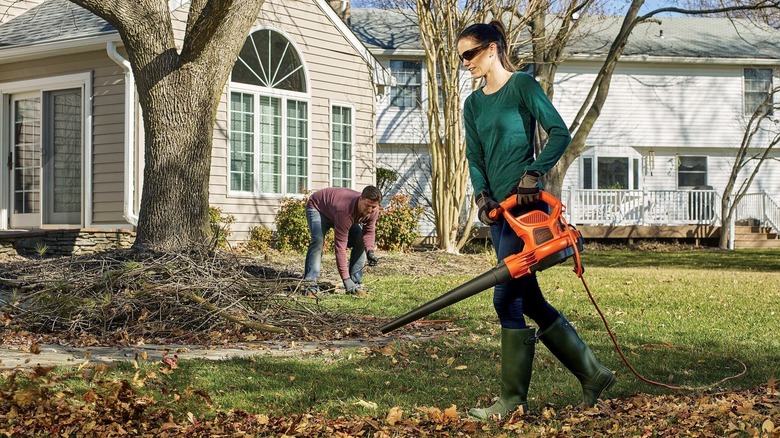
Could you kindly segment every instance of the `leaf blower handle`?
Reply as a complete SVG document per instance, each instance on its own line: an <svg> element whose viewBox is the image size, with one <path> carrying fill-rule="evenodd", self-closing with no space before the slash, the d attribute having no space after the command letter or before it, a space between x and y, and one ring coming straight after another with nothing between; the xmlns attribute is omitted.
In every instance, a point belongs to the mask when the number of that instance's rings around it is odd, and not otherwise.
<svg viewBox="0 0 780 438"><path fill-rule="evenodd" d="M500 207L489 212L489 219L496 220L503 214L505 214L517 205L517 196L514 194L510 194L510 196L500 203ZM562 202L557 198L548 192L542 190L540 193L540 200L551 207L550 217L558 217L560 214L563 207Z"/></svg>

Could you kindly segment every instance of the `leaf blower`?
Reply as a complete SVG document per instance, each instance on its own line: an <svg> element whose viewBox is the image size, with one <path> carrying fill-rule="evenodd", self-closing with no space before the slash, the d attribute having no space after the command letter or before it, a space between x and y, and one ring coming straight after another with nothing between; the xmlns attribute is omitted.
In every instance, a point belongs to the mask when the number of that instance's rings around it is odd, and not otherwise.
<svg viewBox="0 0 780 438"><path fill-rule="evenodd" d="M516 196L512 195L500 203L500 207L490 212L490 217L496 219L502 214L514 231L525 242L521 252L504 258L496 267L390 322L380 328L382 333L387 333L508 280L532 274L561 263L570 257L574 257L574 271L580 278L584 272L578 252L583 251L583 240L580 232L566 222L562 215L564 207L560 200L548 192L541 191L541 200L551 207L550 215L537 209L515 217L510 210L517 205Z"/></svg>
<svg viewBox="0 0 780 438"><path fill-rule="evenodd" d="M502 214L514 231L525 242L521 252L505 258L494 268L388 323L380 328L382 333L387 333L508 280L532 274L561 263L570 257L574 256L574 271L582 281L590 299L600 316L620 357L634 375L646 383L674 390L695 390L708 389L745 374L747 367L741 360L737 360L743 368L740 372L709 385L696 387L671 385L647 379L635 370L623 353L601 310L592 295L583 275L584 271L579 254L583 249L583 239L581 233L561 216L565 208L559 199L541 190L541 200L550 206L552 210L550 214L537 210L526 213L516 217L509 211L517 205L514 195L501 202L499 207L488 213L492 219L496 219Z"/></svg>

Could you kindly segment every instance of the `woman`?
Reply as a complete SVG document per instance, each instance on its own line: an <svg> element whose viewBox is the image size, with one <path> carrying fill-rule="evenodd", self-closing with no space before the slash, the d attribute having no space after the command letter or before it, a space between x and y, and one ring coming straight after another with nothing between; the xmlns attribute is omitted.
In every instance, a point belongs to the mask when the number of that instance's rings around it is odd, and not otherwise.
<svg viewBox="0 0 780 438"><path fill-rule="evenodd" d="M539 179L552 168L564 152L571 139L569 132L561 117L533 77L523 72L516 72L508 57L508 49L504 27L501 22L494 21L489 24L474 24L462 31L458 39L457 48L464 66L475 79L482 79L484 85L465 100L464 121L470 174L481 221L490 227L492 241L499 261L522 250L523 243L503 218L492 220L487 214L498 205L497 201L516 193L518 206L512 213L516 215L535 209L547 209L546 204L539 202ZM545 300L534 274L496 285L494 293L494 304L501 326L501 388L499 400L488 408L470 410L469 415L477 418L504 417L522 406L525 412L528 408L527 399L536 339L540 340L582 383L583 404L594 405L602 393L617 381L609 369L600 364L563 315ZM548 141L538 157L534 157L534 132L538 122L548 135ZM524 314L534 320L539 327L539 335L525 323Z"/></svg>

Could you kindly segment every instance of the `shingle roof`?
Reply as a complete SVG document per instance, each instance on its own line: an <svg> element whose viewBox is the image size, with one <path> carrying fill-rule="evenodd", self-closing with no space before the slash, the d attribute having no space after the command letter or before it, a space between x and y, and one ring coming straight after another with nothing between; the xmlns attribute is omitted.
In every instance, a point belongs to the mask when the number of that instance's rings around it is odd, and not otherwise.
<svg viewBox="0 0 780 438"><path fill-rule="evenodd" d="M117 32L110 24L85 9L66 0L47 0L39 5L0 25L0 47L27 45L37 43L60 41Z"/></svg>
<svg viewBox="0 0 780 438"><path fill-rule="evenodd" d="M645 22L636 26L624 51L625 56L643 56L706 58L755 58L780 59L780 31L746 20L732 20L725 18L682 17L657 17L658 22ZM416 21L406 13L396 10L364 9L351 9L351 27L358 37L373 51L388 50L423 50ZM580 25L583 36L574 39L566 51L571 54L606 55L624 17L606 17L587 17L588 22Z"/></svg>

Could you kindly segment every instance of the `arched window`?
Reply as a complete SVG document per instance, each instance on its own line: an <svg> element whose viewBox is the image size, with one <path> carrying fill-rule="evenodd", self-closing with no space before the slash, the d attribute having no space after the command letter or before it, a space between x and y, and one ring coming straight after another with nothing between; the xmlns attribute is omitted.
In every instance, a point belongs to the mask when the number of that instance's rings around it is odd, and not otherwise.
<svg viewBox="0 0 780 438"><path fill-rule="evenodd" d="M292 42L281 33L270 29L261 29L251 34L246 40L232 71L230 87L230 191L251 194L296 194L308 188L308 177L310 133L308 87L305 68L300 56Z"/></svg>

